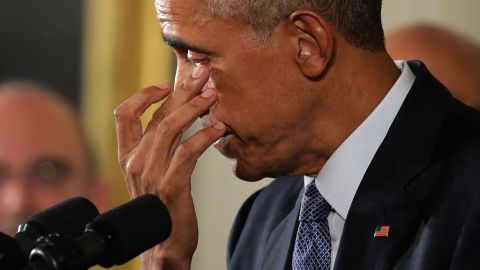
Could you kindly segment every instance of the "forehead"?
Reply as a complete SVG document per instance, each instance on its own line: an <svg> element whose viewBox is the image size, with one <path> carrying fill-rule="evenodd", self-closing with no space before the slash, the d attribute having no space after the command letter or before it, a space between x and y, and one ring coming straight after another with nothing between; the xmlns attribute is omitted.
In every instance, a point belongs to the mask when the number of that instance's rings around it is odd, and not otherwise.
<svg viewBox="0 0 480 270"><path fill-rule="evenodd" d="M184 43L188 43L191 45L195 45L198 47L205 47L206 45L205 39L206 39L209 33L204 30L211 27L207 27L208 22L212 20L202 15L202 12L193 12L193 5L197 2L193 0L175 1L163 0L155 0L155 7L157 14L157 19L160 23L162 29L162 33L165 39L174 40L180 40Z"/></svg>
<svg viewBox="0 0 480 270"><path fill-rule="evenodd" d="M158 20L162 29L163 36L168 39L179 40L191 46L188 47L201 49L210 52L207 54L218 56L224 55L229 51L234 50L240 46L244 46L248 47L254 45L253 38L256 34L250 27L232 18L221 18L213 15L202 7L198 0L184 0L180 1L164 0L155 0L155 6Z"/></svg>
<svg viewBox="0 0 480 270"><path fill-rule="evenodd" d="M4 97L0 98L0 129L4 130L0 135L0 158L3 160L22 160L27 161L32 158L44 156L57 157L64 157L70 160L79 160L83 158L83 142L75 124L75 120L69 111L62 107L40 99L34 96L23 96L17 95L10 97Z"/></svg>
<svg viewBox="0 0 480 270"><path fill-rule="evenodd" d="M204 24L212 19L207 16L205 12L201 12L201 10L198 1L194 0L184 0L180 1L170 0L155 0L155 7L158 21L162 24L162 28L172 26L178 25L193 24L200 25Z"/></svg>
<svg viewBox="0 0 480 270"><path fill-rule="evenodd" d="M157 19L160 23L164 34L176 31L186 32L198 34L199 33L203 34L210 33L215 31L230 32L235 29L235 33L243 32L243 30L250 30L247 26L232 18L221 18L206 10L198 0L184 0L180 1L170 0L155 0L155 7L157 15Z"/></svg>

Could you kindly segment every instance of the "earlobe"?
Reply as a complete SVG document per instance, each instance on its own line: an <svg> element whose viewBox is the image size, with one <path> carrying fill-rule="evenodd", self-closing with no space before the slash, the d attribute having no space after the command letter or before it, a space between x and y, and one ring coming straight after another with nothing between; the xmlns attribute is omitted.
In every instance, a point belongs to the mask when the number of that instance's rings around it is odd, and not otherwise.
<svg viewBox="0 0 480 270"><path fill-rule="evenodd" d="M298 10L289 15L289 20L295 28L295 37L297 41L297 52L296 60L299 67L304 76L310 79L316 79L322 76L329 64L333 56L334 38L332 29L329 23L317 14L309 10Z"/></svg>

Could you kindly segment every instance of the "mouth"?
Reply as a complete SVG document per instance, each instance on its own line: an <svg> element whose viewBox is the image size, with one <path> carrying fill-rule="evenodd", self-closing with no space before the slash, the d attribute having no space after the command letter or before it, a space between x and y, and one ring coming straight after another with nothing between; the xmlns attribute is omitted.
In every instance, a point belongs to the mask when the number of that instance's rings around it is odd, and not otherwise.
<svg viewBox="0 0 480 270"><path fill-rule="evenodd" d="M227 130L214 144L215 147L220 150L221 149L223 150L229 143L233 138L235 136L234 133L231 132ZM221 152L223 152L222 150Z"/></svg>
<svg viewBox="0 0 480 270"><path fill-rule="evenodd" d="M227 129L225 133L213 144L216 149L223 155L228 158L233 158L234 156L232 152L231 153L230 145L233 139L236 137L234 133L227 127Z"/></svg>
<svg viewBox="0 0 480 270"><path fill-rule="evenodd" d="M224 122L226 129L224 133L218 140L214 142L213 146L222 154L227 157L233 157L233 155L230 150L231 150L229 145L230 145L233 139L239 139L238 135L235 132L229 125ZM209 114L205 114L200 117L202 127L205 128L211 126L213 121ZM214 121L218 121L220 120L216 120Z"/></svg>

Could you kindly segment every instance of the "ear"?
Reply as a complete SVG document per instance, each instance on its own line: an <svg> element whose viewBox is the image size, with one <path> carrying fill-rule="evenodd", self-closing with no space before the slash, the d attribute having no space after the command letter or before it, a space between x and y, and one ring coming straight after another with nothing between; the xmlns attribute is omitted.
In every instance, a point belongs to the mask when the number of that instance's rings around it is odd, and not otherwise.
<svg viewBox="0 0 480 270"><path fill-rule="evenodd" d="M296 61L301 71L307 78L314 79L318 78L324 73L333 57L334 47L334 35L332 27L329 22L315 12L308 10L297 10L290 15L288 19L291 25L295 27L295 35L297 50Z"/></svg>

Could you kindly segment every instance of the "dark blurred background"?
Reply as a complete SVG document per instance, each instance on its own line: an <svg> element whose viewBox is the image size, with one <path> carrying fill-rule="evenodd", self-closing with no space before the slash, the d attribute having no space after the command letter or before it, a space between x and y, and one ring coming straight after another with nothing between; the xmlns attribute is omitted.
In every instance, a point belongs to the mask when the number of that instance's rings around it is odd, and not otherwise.
<svg viewBox="0 0 480 270"><path fill-rule="evenodd" d="M0 0L0 81L20 79L34 80L44 84L58 91L78 107L80 102L81 76L81 56L82 34L83 0L50 0L46 1L30 0Z"/></svg>

